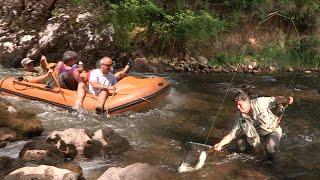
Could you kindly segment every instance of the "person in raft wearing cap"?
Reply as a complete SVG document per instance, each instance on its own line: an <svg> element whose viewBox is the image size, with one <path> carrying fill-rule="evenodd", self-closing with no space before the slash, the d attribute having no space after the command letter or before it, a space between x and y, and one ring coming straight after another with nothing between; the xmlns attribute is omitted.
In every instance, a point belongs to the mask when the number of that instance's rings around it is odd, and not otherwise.
<svg viewBox="0 0 320 180"><path fill-rule="evenodd" d="M34 67L34 60L33 60L28 57L25 58L21 60L21 65L23 68L23 80L34 83L43 83L43 84L51 81L50 75L53 71L50 69L47 71L46 67L40 66ZM42 64L41 62L45 61L45 56L42 56L40 62Z"/></svg>

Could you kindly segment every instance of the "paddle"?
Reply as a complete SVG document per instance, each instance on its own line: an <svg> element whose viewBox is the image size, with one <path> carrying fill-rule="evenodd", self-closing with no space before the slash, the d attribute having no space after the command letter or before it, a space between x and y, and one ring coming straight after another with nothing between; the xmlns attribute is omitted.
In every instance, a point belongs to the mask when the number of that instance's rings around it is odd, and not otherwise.
<svg viewBox="0 0 320 180"><path fill-rule="evenodd" d="M64 96L62 91L61 88L59 81L57 80L53 73L54 72L50 72L50 73L52 77L56 83L58 87L59 91L61 94L64 100L65 102L66 100L65 96ZM43 55L42 55L40 61L41 62L43 62L45 66L46 69L47 67L48 71L50 70L46 57Z"/></svg>

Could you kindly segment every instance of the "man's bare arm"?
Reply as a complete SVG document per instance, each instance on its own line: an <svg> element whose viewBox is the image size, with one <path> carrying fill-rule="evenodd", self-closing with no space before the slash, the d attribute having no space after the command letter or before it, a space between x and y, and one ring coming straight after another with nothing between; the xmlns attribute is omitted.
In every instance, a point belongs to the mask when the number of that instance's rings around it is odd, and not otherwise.
<svg viewBox="0 0 320 180"><path fill-rule="evenodd" d="M278 104L284 104L282 103L292 104L293 102L293 97L289 96L289 97L280 96L276 96L275 99L275 103Z"/></svg>
<svg viewBox="0 0 320 180"><path fill-rule="evenodd" d="M91 81L90 83L92 87L97 89L104 90L115 90L115 86L105 86L100 84L95 81Z"/></svg>

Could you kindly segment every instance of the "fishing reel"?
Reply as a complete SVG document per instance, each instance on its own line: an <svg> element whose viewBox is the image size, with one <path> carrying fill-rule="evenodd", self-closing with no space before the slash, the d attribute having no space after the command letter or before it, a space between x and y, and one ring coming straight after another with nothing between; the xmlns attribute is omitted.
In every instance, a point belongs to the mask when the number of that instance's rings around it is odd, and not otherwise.
<svg viewBox="0 0 320 180"><path fill-rule="evenodd" d="M284 114L286 109L288 105L283 106L285 105L282 104L279 104L277 110L278 113Z"/></svg>

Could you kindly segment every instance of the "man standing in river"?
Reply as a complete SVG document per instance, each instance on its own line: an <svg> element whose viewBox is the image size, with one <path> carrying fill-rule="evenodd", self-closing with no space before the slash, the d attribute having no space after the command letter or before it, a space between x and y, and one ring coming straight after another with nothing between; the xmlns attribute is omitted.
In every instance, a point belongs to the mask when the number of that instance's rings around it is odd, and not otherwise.
<svg viewBox="0 0 320 180"><path fill-rule="evenodd" d="M292 104L293 102L293 97L284 97L280 96L272 97L260 97L250 100L248 95L244 92L240 92L235 95L233 100L235 104L238 111L238 116L231 131L218 143L213 146L213 150L220 151L223 146L229 143L241 132L243 136L237 140L237 144L240 151L242 152L246 151L250 146L256 148L261 144L261 139L265 140L267 153L267 161L275 162L275 156L278 150L281 137L282 133L282 129L279 125L279 118L271 112L271 108L275 107L275 104L279 104L283 103Z"/></svg>

